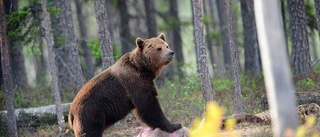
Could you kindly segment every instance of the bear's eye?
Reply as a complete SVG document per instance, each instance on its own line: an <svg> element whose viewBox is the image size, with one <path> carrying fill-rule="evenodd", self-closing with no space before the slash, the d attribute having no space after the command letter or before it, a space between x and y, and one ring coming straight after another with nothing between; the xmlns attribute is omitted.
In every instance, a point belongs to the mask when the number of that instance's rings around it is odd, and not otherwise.
<svg viewBox="0 0 320 137"><path fill-rule="evenodd" d="M161 48L157 48L157 51L161 51L163 49Z"/></svg>
<svg viewBox="0 0 320 137"><path fill-rule="evenodd" d="M167 45L166 48L169 48Z"/></svg>

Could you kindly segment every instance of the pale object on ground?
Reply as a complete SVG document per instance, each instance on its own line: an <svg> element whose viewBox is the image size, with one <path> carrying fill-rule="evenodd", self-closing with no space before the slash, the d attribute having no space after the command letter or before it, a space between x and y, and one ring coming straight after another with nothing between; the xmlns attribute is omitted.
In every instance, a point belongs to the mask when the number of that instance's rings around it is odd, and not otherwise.
<svg viewBox="0 0 320 137"><path fill-rule="evenodd" d="M188 137L189 130L187 129L189 128L184 127L172 133L168 133L157 128L157 129L152 130L152 128L148 128L150 127L146 128L141 131L140 132L136 137Z"/></svg>

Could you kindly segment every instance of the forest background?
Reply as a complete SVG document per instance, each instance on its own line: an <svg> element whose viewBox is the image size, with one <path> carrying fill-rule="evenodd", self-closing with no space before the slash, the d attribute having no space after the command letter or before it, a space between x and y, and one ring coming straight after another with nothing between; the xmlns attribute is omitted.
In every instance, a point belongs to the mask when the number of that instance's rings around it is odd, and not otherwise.
<svg viewBox="0 0 320 137"><path fill-rule="evenodd" d="M50 17L51 31L54 45L53 50L56 56L55 61L57 68L58 83L62 104L71 102L82 85L96 74L100 72L118 59L125 53L135 48L134 42L137 37L146 38L157 36L161 31L166 34L168 43L175 52L175 59L164 71L156 81L159 92L159 98L164 111L172 121L180 121L183 125L188 127L191 123L190 119L201 116L204 108L197 62L191 1L179 0L166 0L162 1L148 0L108 0L102 3L97 3L103 1L79 0L66 2L62 0L49 0L47 6ZM14 108L21 108L36 107L55 104L54 95L50 79L49 62L47 46L44 40L41 0L3 0L4 6L8 39L10 62L14 95ZM320 71L319 56L320 48L318 30L320 23L319 19L320 9L314 1L308 0L298 2L294 0L281 0L282 17L286 41L287 54L290 60L295 90L301 92L316 92L320 90ZM234 89L232 51L229 46L228 23L224 1L218 0L203 0L203 20L205 32L205 43L209 69L209 74L213 90L213 99L226 108L226 115L231 115L239 110L234 95ZM231 9L233 20L232 24L234 33L233 38L236 47L240 76L242 111L252 113L257 113L266 109L261 106L261 99L265 92L253 6L253 0L231 0ZM54 134L58 132L46 123L35 129L25 128L19 128L19 134ZM97 5L105 5L107 11L100 11L107 14L107 18L108 39L102 42L100 32L106 32L98 23L103 19L95 14L100 10ZM5 92L0 92L0 109L5 111ZM101 51L101 47L104 43L107 51L113 55L105 56ZM126 128L119 126L111 130L120 131ZM130 117L132 122L141 126L134 118ZM134 127L130 122L125 122L125 126ZM0 132L6 132L5 126ZM113 134L122 134L118 131Z"/></svg>

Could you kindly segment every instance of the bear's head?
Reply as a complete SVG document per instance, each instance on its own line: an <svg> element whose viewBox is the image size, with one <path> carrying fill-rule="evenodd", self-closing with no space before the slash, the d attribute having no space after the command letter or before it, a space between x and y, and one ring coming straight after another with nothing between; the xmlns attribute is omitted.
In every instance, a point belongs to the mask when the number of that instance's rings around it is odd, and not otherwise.
<svg viewBox="0 0 320 137"><path fill-rule="evenodd" d="M142 64L146 65L143 67L146 67L151 68L151 69L156 71L156 76L158 76L162 70L162 68L168 65L171 61L173 59L174 53L170 48L168 44L167 44L165 40L165 36L162 32L158 37L156 37L148 39L142 40L144 39L138 38L136 40L136 52L139 52L141 59L138 60L143 61L143 63L141 62L138 64Z"/></svg>

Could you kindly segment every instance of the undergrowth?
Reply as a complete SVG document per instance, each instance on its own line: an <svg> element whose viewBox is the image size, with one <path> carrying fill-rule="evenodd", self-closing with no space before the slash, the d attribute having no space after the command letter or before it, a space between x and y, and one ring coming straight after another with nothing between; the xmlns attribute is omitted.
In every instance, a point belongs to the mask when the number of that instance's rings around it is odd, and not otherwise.
<svg viewBox="0 0 320 137"><path fill-rule="evenodd" d="M171 121L179 123L186 127L190 127L194 118L201 117L204 111L204 107L199 75L195 73L196 74L184 75L184 78L171 80L167 80L165 84L157 86L159 98L163 111L170 120ZM248 77L241 73L240 78L242 93L242 99L245 113L256 113L264 111L260 105L261 97L265 93L265 89L263 76L255 77ZM19 108L36 107L54 104L54 97L53 92L50 86L44 85L45 86L31 87L24 89L19 89L15 88L15 107ZM223 78L213 78L211 83L213 88L213 99L226 110L224 115L229 116L235 113L234 84L233 80L221 77ZM41 126L35 129L33 128L25 129L20 129L18 132L26 136L34 134L48 136L56 134L57 131L52 128L56 126L41 125ZM294 86L297 91L305 91L320 90L320 80L305 79L296 82ZM144 124L135 121L139 121L131 114L124 120L123 120L110 129L111 131L115 130L122 131L127 130L128 127L139 127ZM62 99L62 103L71 102L76 94L71 92L64 92ZM0 109L5 110L4 92L0 92ZM314 72L320 75L320 67L316 66ZM2 127L0 127L0 135L6 130Z"/></svg>

